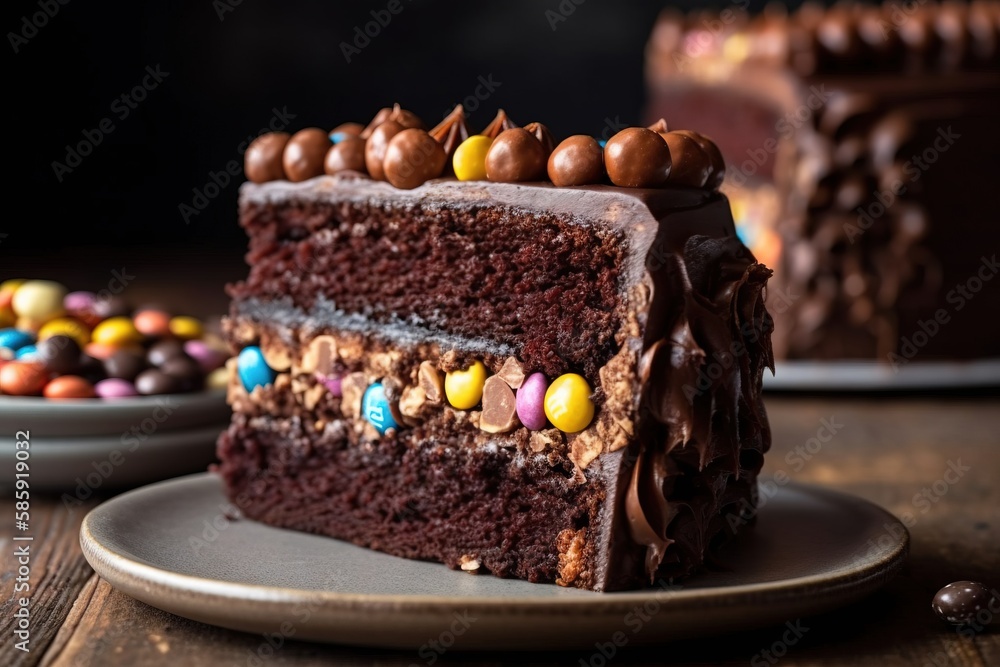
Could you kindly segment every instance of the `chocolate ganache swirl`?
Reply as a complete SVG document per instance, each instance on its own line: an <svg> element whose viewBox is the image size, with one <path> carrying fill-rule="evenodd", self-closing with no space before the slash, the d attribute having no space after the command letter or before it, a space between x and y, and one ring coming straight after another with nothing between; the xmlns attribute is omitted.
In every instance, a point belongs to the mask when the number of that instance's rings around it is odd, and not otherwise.
<svg viewBox="0 0 1000 667"><path fill-rule="evenodd" d="M707 522L726 521L725 510L750 497L770 441L769 429L761 398L761 384L764 368L774 369L769 337L774 325L764 306L766 282L772 272L760 264L737 239L694 236L686 241L682 255L673 253L649 275L656 290L678 296L670 306L656 310L658 319L647 323L645 349L639 365L640 384L645 388L640 402L640 444L625 498L630 537L646 548L645 567L651 582L661 568L670 574L669 564L681 561L676 553L671 557L671 547L703 556L707 545L702 543ZM702 484L680 489L686 469L701 471ZM742 482L734 487L729 478Z"/></svg>

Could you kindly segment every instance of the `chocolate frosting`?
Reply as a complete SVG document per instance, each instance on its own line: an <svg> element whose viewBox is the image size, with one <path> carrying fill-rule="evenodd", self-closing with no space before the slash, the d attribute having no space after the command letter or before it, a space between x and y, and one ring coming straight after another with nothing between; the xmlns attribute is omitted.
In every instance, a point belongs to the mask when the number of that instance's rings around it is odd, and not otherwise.
<svg viewBox="0 0 1000 667"><path fill-rule="evenodd" d="M653 581L671 546L702 553L703 522L718 516L725 503L726 479L755 478L770 440L766 416L760 396L763 368L774 368L769 335L774 326L764 306L764 288L772 271L759 264L740 242L733 237L715 238L694 235L684 245L683 253L669 255L664 262L651 262L648 277L656 293L669 295L680 306L662 309L666 317L647 323L644 352L639 365L639 382L643 390L640 407L639 448L624 500L630 538L645 548L646 575ZM714 467L712 493L674 500L673 480L692 464L701 472ZM757 456L741 457L741 445L757 452ZM740 466L745 457L751 468ZM683 523L676 522L681 515L688 517Z"/></svg>

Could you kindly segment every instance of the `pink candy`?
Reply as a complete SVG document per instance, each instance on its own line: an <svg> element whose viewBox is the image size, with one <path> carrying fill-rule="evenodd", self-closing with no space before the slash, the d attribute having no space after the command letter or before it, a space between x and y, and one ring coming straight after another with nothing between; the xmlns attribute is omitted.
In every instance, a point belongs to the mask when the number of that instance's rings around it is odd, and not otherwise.
<svg viewBox="0 0 1000 667"><path fill-rule="evenodd" d="M189 340L184 343L184 351L191 357L196 360L204 372L208 373L220 367L226 362L227 356L223 352L211 347L201 340Z"/></svg>
<svg viewBox="0 0 1000 667"><path fill-rule="evenodd" d="M543 373L533 373L525 379L523 383L516 393L515 404L517 415L523 425L532 430L540 430L546 427L547 421L544 409L544 401L548 383L547 379Z"/></svg>
<svg viewBox="0 0 1000 667"><path fill-rule="evenodd" d="M122 398L137 396L138 393L132 383L122 379L114 378L109 378L98 382L94 386L94 390L99 397L107 399Z"/></svg>

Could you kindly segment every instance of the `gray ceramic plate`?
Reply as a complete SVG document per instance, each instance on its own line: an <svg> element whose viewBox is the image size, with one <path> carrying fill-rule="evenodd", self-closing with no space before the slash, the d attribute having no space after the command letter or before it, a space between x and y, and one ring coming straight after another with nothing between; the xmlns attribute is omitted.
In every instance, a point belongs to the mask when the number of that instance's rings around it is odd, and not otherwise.
<svg viewBox="0 0 1000 667"><path fill-rule="evenodd" d="M225 423L230 413L225 401L225 390L218 389L196 393L127 398L114 400L86 399L55 401L39 397L0 396L0 434L12 434L17 430L31 429L33 436L61 436L78 437L127 432L135 426L142 428L147 420L152 419L158 432L204 426L213 423Z"/></svg>
<svg viewBox="0 0 1000 667"><path fill-rule="evenodd" d="M891 364L874 361L845 360L828 362L818 361L776 361L775 375L764 372L764 388L770 390L841 391L899 391L983 388L988 387L1000 387L1000 358L958 362L929 362L917 361L898 365L895 369Z"/></svg>
<svg viewBox="0 0 1000 667"><path fill-rule="evenodd" d="M466 649L513 648L593 648L596 643L626 638L630 644L661 642L775 624L826 611L859 599L883 585L899 568L907 551L908 533L889 513L863 500L813 487L785 485L760 509L757 526L725 551L714 571L689 580L677 589L604 594L453 571L439 564L405 560L322 537L271 528L249 520L227 520L231 510L214 475L201 474L148 486L111 499L88 514L81 528L81 544L91 566L115 587L146 603L183 617L238 630L337 643L418 649L433 641Z"/></svg>
<svg viewBox="0 0 1000 667"><path fill-rule="evenodd" d="M15 463L14 434L20 431L28 431L30 436L30 483L33 490L63 492L83 498L99 490L120 489L205 470L215 458L215 442L228 423L230 413L223 389L199 393L127 399L118 401L88 400L54 401L38 398L0 397L0 469L13 470ZM14 477L0 478L0 488L10 487Z"/></svg>

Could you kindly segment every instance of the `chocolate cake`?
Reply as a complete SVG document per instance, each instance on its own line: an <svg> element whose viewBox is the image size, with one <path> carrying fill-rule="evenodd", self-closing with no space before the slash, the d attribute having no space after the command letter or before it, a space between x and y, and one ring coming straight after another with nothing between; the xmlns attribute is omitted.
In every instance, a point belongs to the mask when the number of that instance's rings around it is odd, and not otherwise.
<svg viewBox="0 0 1000 667"><path fill-rule="evenodd" d="M729 165L723 189L733 205L738 231L759 259L774 269L770 306L775 319L774 355L782 359L876 359L898 367L910 361L997 357L997 328L980 324L992 320L996 301L979 292L997 272L995 253L1000 243L1000 226L993 224L993 157L1000 149L1000 2L871 4L839 3L827 9L809 3L790 15L773 10L751 17L733 9L684 15L668 10L659 19L648 46L649 118L664 116L681 125L694 122L718 144Z"/></svg>
<svg viewBox="0 0 1000 667"><path fill-rule="evenodd" d="M329 536L400 556L442 562L455 569L603 591L636 588L689 573L702 565L709 551L753 518L757 475L771 440L760 393L762 373L772 362L764 290L770 272L738 241L726 197L715 191L724 168L712 143L701 135L630 127L601 146L591 137L577 135L557 144L538 122L519 128L502 113L481 135L470 135L460 108L429 132L415 116L397 108L384 110L369 124L262 137L246 154L248 182L240 192L240 221L250 237L248 278L229 287L233 302L225 331L238 359L230 362L231 425L219 440L219 471L230 498L247 517L277 526Z"/></svg>

